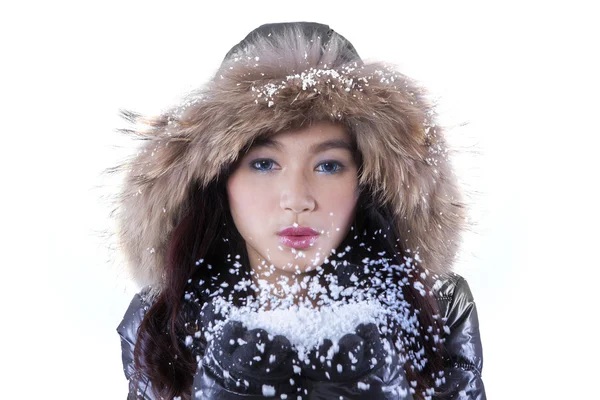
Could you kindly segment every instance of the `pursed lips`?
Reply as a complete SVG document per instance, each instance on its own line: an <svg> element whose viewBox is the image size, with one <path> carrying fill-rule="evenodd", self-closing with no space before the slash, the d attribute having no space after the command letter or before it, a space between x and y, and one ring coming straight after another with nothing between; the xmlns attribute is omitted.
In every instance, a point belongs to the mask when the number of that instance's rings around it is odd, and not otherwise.
<svg viewBox="0 0 600 400"><path fill-rule="evenodd" d="M278 234L280 243L288 247L296 249L304 249L312 246L318 239L320 233L318 231L308 227L289 227L281 230Z"/></svg>

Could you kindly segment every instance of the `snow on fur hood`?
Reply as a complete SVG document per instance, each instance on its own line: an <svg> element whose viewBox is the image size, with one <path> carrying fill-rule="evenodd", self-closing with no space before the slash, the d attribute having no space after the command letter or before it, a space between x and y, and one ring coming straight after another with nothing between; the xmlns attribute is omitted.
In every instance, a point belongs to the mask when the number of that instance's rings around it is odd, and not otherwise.
<svg viewBox="0 0 600 400"><path fill-rule="evenodd" d="M133 132L145 139L136 156L116 168L126 172L125 182L115 210L120 244L127 257L129 271L139 286L152 285L159 289L163 283L168 239L189 205L190 191L195 185L205 186L219 178L249 144L259 138L319 121L341 123L355 139L363 161L359 179L361 189L371 191L380 204L390 206L395 215L394 224L406 242L405 247L419 253L423 267L434 273L450 272L465 223L465 210L448 155L448 148L441 127L436 124L434 110L423 89L412 80L384 63L364 63L348 41L325 25L306 23L265 25L254 31L230 51L212 80L189 96L183 104L151 118L129 113L124 113L134 124Z"/></svg>

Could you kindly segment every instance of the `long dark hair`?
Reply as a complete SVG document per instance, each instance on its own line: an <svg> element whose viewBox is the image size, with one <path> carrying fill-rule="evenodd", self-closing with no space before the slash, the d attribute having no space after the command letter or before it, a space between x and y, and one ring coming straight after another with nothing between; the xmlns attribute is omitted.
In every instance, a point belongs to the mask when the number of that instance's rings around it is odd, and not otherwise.
<svg viewBox="0 0 600 400"><path fill-rule="evenodd" d="M232 246L241 245L241 241L236 239L235 232L230 231L232 224L226 222L230 217L224 183L220 181L216 181L204 188L197 185L190 192L187 211L174 230L169 240L166 265L167 269L163 288L145 315L140 325L134 352L134 363L136 373L133 378L133 386L146 379L151 383L155 395L159 398L170 399L179 396L183 399L190 399L194 374L198 365L195 354L185 343L185 338L199 330L189 322L198 319L191 314L200 311L189 307L189 303L184 302L184 294L190 278L194 275L214 273L218 268L221 255L230 251L235 251ZM215 265L215 271L198 268L196 262L200 259L206 260L205 265ZM221 238L233 235L233 240L224 242Z"/></svg>
<svg viewBox="0 0 600 400"><path fill-rule="evenodd" d="M147 312L139 328L134 354L135 373L132 379L133 387L143 380L149 380L157 398L170 399L179 396L182 400L191 399L193 381L203 346L189 346L185 339L199 330L197 325L202 304L191 303L184 300L191 278L209 281L217 275L228 276L223 255L239 254L243 265L249 265L243 240L235 228L229 209L224 179L219 179L203 189L198 185L191 190L186 212L169 239L167 269L163 288ZM443 351L442 344L433 340L434 335L440 333L443 327L436 301L431 295L423 296L422 292L414 282L420 282L426 290L432 286L424 270L415 263L393 279L398 280L409 277L410 285L397 285L405 301L412 306L417 321L412 332L404 332L399 325L392 329L396 338L403 338L401 351L404 356L406 374L413 386L415 398L424 398L426 388L433 388L437 372L443 368ZM388 207L380 207L369 195L370 190L364 190L360 197L353 229L339 247L354 246L359 240L364 244L351 253L350 262L358 263L365 257L380 257L383 253L392 263L405 266L407 256L414 258L414 254L403 247L401 237L393 222L396 218ZM414 359L419 353L426 362Z"/></svg>
<svg viewBox="0 0 600 400"><path fill-rule="evenodd" d="M382 300L393 308L399 297L405 305L396 310L402 314L399 318L407 318L415 320L406 326L398 320L390 329L397 349L401 355L405 373L411 385L410 390L415 399L429 398L435 388L441 384L441 372L444 368L446 356L444 345L444 320L440 314L439 306L432 292L437 276L432 275L420 265L418 254L414 249L407 249L394 221L399 217L393 213L390 206L380 206L367 192L362 197L355 224L358 230L352 238L354 243L360 242L364 251L355 252L352 257L354 264L360 264L363 257L384 260L387 265L394 265L399 268L384 268L386 272L380 280L387 283L388 289L379 292L389 294L391 289L396 292L394 301L386 302L384 295Z"/></svg>

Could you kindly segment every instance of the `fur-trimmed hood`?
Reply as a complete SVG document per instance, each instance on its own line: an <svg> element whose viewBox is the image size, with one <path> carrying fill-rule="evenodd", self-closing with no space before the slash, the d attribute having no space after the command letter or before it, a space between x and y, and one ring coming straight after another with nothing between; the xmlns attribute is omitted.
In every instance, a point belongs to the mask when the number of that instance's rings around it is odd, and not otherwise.
<svg viewBox="0 0 600 400"><path fill-rule="evenodd" d="M436 123L434 110L422 88L394 68L381 63L363 63L350 43L325 25L301 23L265 25L259 28L231 50L212 80L188 97L184 103L154 118L124 113L135 125L134 132L146 139L135 157L119 166L126 174L124 185L116 207L120 244L127 257L130 273L140 286L151 285L160 288L164 277L168 239L189 205L190 190L197 185L205 186L222 175L228 166L235 162L242 151L257 138L320 121L341 123L355 139L363 161L358 184L373 193L378 202L389 205L395 214L395 224L408 249L418 253L423 266L434 273L444 273L451 269L465 222L466 211L451 166L442 130Z"/></svg>

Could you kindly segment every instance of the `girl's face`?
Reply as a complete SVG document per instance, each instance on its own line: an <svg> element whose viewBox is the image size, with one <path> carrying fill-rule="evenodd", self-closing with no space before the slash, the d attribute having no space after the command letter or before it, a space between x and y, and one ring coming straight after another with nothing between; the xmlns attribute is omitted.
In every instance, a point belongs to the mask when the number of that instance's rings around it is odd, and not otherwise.
<svg viewBox="0 0 600 400"><path fill-rule="evenodd" d="M232 216L236 227L245 241L252 270L270 270L284 275L308 272L321 265L346 236L352 223L359 194L358 188L357 167L352 148L350 135L340 126L328 123L320 123L298 130L282 132L256 144L243 157L227 183L227 193Z"/></svg>

